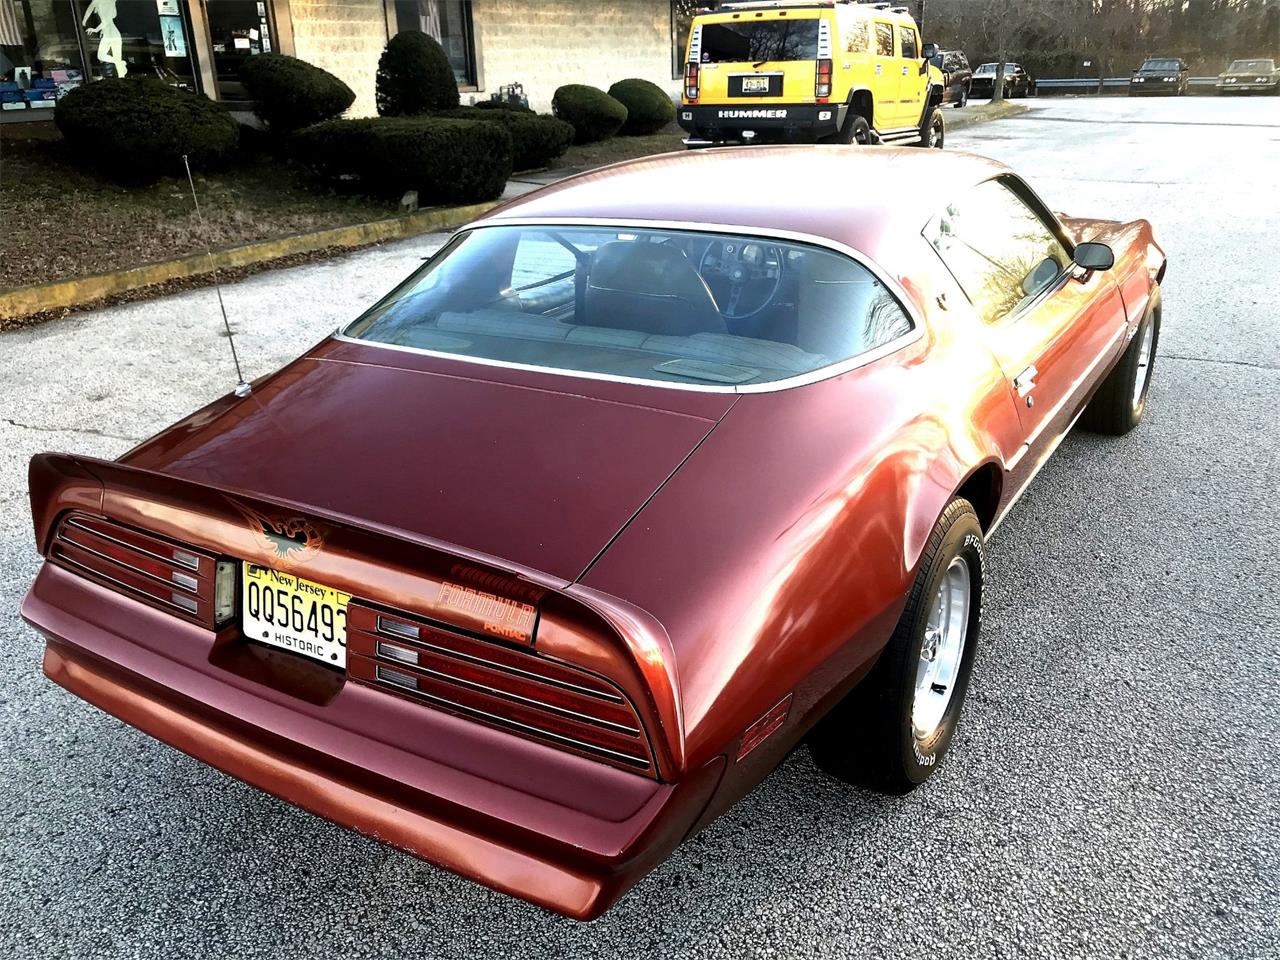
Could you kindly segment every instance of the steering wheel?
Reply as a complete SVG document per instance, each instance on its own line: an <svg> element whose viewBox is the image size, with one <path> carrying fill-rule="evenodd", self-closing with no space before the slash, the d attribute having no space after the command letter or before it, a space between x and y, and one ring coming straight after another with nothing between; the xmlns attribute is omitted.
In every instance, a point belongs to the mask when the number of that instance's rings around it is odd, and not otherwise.
<svg viewBox="0 0 1280 960"><path fill-rule="evenodd" d="M698 271L710 289L720 312L726 319L741 320L755 316L771 304L780 290L784 264L783 253L777 245L734 238L710 241L700 260Z"/></svg>

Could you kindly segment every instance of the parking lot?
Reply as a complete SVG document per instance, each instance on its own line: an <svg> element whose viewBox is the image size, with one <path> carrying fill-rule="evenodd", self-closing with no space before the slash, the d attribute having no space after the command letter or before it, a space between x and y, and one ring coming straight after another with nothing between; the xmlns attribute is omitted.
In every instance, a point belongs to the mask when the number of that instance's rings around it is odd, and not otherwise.
<svg viewBox="0 0 1280 960"><path fill-rule="evenodd" d="M0 836L0 957L632 956L1075 957L1280 957L1280 691L1276 479L1280 472L1280 339L1277 335L1280 117L1276 99L1034 100L1031 113L956 133L947 146L991 155L1021 171L1054 209L1073 215L1151 219L1169 256L1160 351L1145 422L1127 437L1070 436L992 541L985 625L960 737L940 773L909 797L886 799L828 780L801 749L736 808L682 848L599 922L580 926L484 889L291 807L177 753L75 699L40 676L41 640L17 618L17 607L36 570L25 493L25 462L37 450L60 449L111 457L235 383L212 289L108 309L0 336ZM255 276L224 291L248 377L264 374L323 336L409 270L442 239L428 236L321 264Z"/></svg>

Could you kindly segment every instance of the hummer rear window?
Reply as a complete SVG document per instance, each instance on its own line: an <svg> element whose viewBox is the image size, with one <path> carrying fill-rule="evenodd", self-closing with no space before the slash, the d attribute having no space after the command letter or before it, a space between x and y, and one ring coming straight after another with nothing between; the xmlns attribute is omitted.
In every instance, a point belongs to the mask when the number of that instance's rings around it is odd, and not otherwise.
<svg viewBox="0 0 1280 960"><path fill-rule="evenodd" d="M702 63L761 63L817 59L818 21L814 19L789 19L748 22L707 23L702 26Z"/></svg>

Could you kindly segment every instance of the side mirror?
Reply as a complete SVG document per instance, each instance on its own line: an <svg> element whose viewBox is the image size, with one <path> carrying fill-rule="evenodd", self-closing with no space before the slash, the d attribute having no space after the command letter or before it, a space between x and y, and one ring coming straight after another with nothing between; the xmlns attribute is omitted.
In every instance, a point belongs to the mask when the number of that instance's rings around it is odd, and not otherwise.
<svg viewBox="0 0 1280 960"><path fill-rule="evenodd" d="M922 48L921 53L922 57L926 60L931 60L940 53L937 43L925 43Z"/></svg>
<svg viewBox="0 0 1280 960"><path fill-rule="evenodd" d="M1075 248L1074 262L1077 266L1086 270L1110 270L1114 265L1115 260L1113 251L1107 244L1095 242L1079 243Z"/></svg>

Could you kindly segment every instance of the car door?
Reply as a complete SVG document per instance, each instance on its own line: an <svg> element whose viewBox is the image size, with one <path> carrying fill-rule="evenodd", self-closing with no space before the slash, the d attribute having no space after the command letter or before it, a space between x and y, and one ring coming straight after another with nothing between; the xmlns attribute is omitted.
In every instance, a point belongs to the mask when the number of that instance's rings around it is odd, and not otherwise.
<svg viewBox="0 0 1280 960"><path fill-rule="evenodd" d="M919 55L920 47L917 31L914 27L906 24L898 24L900 77L898 96L900 111L897 126L907 126L919 124L922 114L926 88L929 79L927 70L922 72L921 67L923 62Z"/></svg>
<svg viewBox="0 0 1280 960"><path fill-rule="evenodd" d="M1071 261L1070 246L1059 226L1023 182L1010 175L987 181L960 194L926 225L925 235L965 293L979 317L988 344L1008 379L1026 435L1021 449L1009 455L1010 480L1018 486L1031 476L1076 418L1092 388L1124 344L1127 321L1123 303L1110 273L1079 270Z"/></svg>
<svg viewBox="0 0 1280 960"><path fill-rule="evenodd" d="M878 130L887 130L899 126L900 106L898 102L901 75L893 24L887 21L875 20L873 38L874 42L875 84L874 88L875 114L873 126Z"/></svg>

